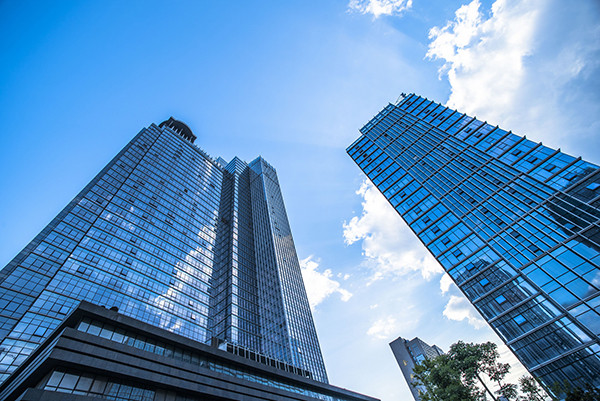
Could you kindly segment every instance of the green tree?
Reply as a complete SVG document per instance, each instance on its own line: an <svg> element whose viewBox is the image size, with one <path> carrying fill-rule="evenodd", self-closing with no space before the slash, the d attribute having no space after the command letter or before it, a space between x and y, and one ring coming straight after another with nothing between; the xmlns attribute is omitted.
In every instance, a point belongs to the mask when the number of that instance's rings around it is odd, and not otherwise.
<svg viewBox="0 0 600 401"><path fill-rule="evenodd" d="M600 401L600 389L594 387L589 383L582 386L581 385L576 387L571 383L566 381L561 384L556 382L552 388L552 391L557 394L561 394L561 399L564 399L564 401Z"/></svg>
<svg viewBox="0 0 600 401"><path fill-rule="evenodd" d="M596 388L590 386L586 386L586 388L572 388L571 390L567 391L565 401L600 401L600 390Z"/></svg>
<svg viewBox="0 0 600 401"><path fill-rule="evenodd" d="M546 393L538 383L537 380L530 376L524 376L520 378L520 388L523 395L521 398L522 401L544 401L548 399Z"/></svg>
<svg viewBox="0 0 600 401"><path fill-rule="evenodd" d="M450 355L445 354L432 359L426 359L421 363L416 365L413 371L413 379L415 383L424 386L427 392L421 394L422 401L477 401L484 400L482 391L465 383L461 373Z"/></svg>
<svg viewBox="0 0 600 401"><path fill-rule="evenodd" d="M485 375L491 381L495 382L499 389L496 393L508 400L515 400L517 397L517 389L516 385L504 382L504 378L508 373L511 365L498 362L499 354L497 350L497 345L491 342L481 344L465 343L460 341L451 346L448 354L454 359L456 368L462 372L464 382L470 387L476 388L479 383L491 397L492 399L497 400L484 381Z"/></svg>
<svg viewBox="0 0 600 401"><path fill-rule="evenodd" d="M519 396L517 385L504 381L510 370L510 365L498 361L499 355L496 344L489 342L481 344L466 343L459 341L451 346L447 353L432 359L426 359L415 367L413 371L414 384L423 386L427 391L421 397L423 401L482 401L487 400L486 394L492 399L496 401L500 399L508 401L543 401L548 399L544 391L533 378L521 378L521 391L523 395ZM492 392L486 384L486 381L494 382L498 390Z"/></svg>

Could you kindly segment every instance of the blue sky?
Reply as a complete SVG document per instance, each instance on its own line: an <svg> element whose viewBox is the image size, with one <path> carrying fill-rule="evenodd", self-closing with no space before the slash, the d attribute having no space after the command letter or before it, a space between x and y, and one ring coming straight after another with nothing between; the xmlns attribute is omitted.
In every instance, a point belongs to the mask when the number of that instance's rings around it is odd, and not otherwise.
<svg viewBox="0 0 600 401"><path fill-rule="evenodd" d="M358 129L402 92L414 92L596 163L600 162L600 6L596 1L522 0L507 1L399 0L212 2L190 1L40 1L6 0L0 3L0 172L0 262L2 266L15 256L141 128L173 116L187 123L198 137L197 144L211 155L230 159L235 155L249 161L260 154L277 168L298 252L302 263L331 383L391 401L409 399L409 393L387 344L397 337L420 337L445 349L459 338L468 341L497 340L377 191L364 182L363 176L344 151L358 135Z"/></svg>

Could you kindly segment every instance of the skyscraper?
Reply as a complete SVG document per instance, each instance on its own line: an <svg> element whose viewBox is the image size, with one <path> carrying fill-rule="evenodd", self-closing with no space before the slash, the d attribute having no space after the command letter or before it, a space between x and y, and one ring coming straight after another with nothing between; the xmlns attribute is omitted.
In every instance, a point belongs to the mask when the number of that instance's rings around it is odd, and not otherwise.
<svg viewBox="0 0 600 401"><path fill-rule="evenodd" d="M396 104L389 104L360 130L361 135L346 151L387 199L475 307L531 373L548 385L565 382L600 386L600 209L600 175L598 166L516 135L416 95L406 95Z"/></svg>
<svg viewBox="0 0 600 401"><path fill-rule="evenodd" d="M421 362L426 359L432 359L444 353L437 345L430 346L417 337L409 341L401 337L389 343L395 358L409 387L415 401L421 401L420 394L427 390L422 386L415 386L413 380L413 370L416 364Z"/></svg>
<svg viewBox="0 0 600 401"><path fill-rule="evenodd" d="M204 344L209 344L306 378L327 384L327 377L275 169L260 157L248 164L236 158L227 163L222 159L215 160L193 144L196 138L185 124L171 118L161 124L142 129L125 147L59 214L55 219L0 272L0 381L4 381L65 319L83 301L113 309L135 320ZM162 332L155 335L160 339L166 336ZM113 322L111 331L120 326Z"/></svg>

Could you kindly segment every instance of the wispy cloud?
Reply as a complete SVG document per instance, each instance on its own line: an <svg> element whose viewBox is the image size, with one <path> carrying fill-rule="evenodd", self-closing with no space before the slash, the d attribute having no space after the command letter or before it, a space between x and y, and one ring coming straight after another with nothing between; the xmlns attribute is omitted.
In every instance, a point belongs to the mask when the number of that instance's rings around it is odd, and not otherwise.
<svg viewBox="0 0 600 401"><path fill-rule="evenodd" d="M429 31L430 41L427 58L443 61L439 77L447 78L452 90L447 105L524 135L543 141L554 147L561 147L578 152L586 152L591 141L600 146L600 140L596 134L600 125L600 81L598 77L600 70L600 8L595 2L581 3L574 7L570 4L556 0L496 0L489 11L483 10L479 1L475 0L457 9L453 20L440 27L434 27Z"/></svg>
<svg viewBox="0 0 600 401"><path fill-rule="evenodd" d="M478 313L465 297L452 295L443 312L444 316L451 320L460 321L466 320L470 325L477 329L481 328L486 326L486 322L480 318Z"/></svg>
<svg viewBox="0 0 600 401"><path fill-rule="evenodd" d="M382 15L400 15L405 11L412 7L412 0L351 0L348 5L349 10L358 12L364 14L372 14L376 18Z"/></svg>
<svg viewBox="0 0 600 401"><path fill-rule="evenodd" d="M429 280L435 275L443 271L438 263L421 244L417 238L379 191L369 182L365 181L357 192L363 199L361 216L355 216L348 222L344 222L344 240L349 245L362 240L362 248L367 264L373 271L372 280L377 280L386 277L402 276L413 271L419 271L424 278Z"/></svg>
<svg viewBox="0 0 600 401"><path fill-rule="evenodd" d="M322 272L318 271L319 265L319 260L314 258L312 255L304 259L300 260L301 271L306 288L311 309L313 309L331 295L336 293L340 295L340 299L345 303L352 297L352 293L342 287L338 281L332 279L333 275L331 270L327 269Z"/></svg>
<svg viewBox="0 0 600 401"><path fill-rule="evenodd" d="M381 340L391 340L396 337L400 331L400 324L394 316L390 315L375 321L367 331L367 335Z"/></svg>

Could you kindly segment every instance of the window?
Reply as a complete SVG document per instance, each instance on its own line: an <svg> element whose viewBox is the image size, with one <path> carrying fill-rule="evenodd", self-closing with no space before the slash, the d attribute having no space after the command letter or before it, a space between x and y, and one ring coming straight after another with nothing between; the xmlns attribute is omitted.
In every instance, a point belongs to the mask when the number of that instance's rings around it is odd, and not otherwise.
<svg viewBox="0 0 600 401"><path fill-rule="evenodd" d="M574 179L574 178L578 175L574 173L571 173L567 174L564 178L568 181L570 181Z"/></svg>
<svg viewBox="0 0 600 401"><path fill-rule="evenodd" d="M541 253L541 251L539 247L538 247L534 244L530 244L528 247L529 250L535 254Z"/></svg>
<svg viewBox="0 0 600 401"><path fill-rule="evenodd" d="M499 304L504 304L502 303L506 302L506 298L502 295L501 295L497 297L496 296L495 301Z"/></svg>
<svg viewBox="0 0 600 401"><path fill-rule="evenodd" d="M536 156L532 156L528 158L527 161L528 162L533 164L534 163L538 160Z"/></svg>
<svg viewBox="0 0 600 401"><path fill-rule="evenodd" d="M522 152L523 151L517 149L512 152L511 153L512 155L517 156L521 154Z"/></svg>
<svg viewBox="0 0 600 401"><path fill-rule="evenodd" d="M600 188L600 183L593 183L589 184L586 188L590 190L595 190L599 188Z"/></svg>
<svg viewBox="0 0 600 401"><path fill-rule="evenodd" d="M515 316L513 319L518 325L522 325L523 324L527 321L523 316L519 314L520 315Z"/></svg>
<svg viewBox="0 0 600 401"><path fill-rule="evenodd" d="M484 278L483 279L479 281L479 284L483 287L484 287L490 283L488 279Z"/></svg>

